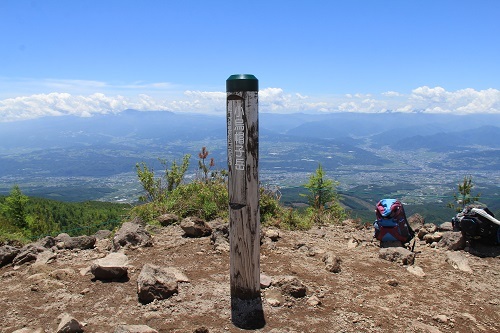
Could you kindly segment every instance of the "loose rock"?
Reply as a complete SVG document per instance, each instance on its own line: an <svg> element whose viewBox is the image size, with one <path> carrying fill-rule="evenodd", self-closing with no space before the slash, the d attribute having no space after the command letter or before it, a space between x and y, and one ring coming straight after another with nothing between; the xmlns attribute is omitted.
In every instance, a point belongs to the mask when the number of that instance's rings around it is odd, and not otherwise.
<svg viewBox="0 0 500 333"><path fill-rule="evenodd" d="M143 303L149 303L156 299L157 300L166 299L178 292L178 285L176 277L174 275L158 266L149 264L145 264L138 278L137 284L138 296L139 300Z"/></svg>
<svg viewBox="0 0 500 333"><path fill-rule="evenodd" d="M422 237L424 238L422 238L426 243L431 244L437 242L438 242L442 239L443 235L441 232L437 232L433 233L429 233Z"/></svg>
<svg viewBox="0 0 500 333"><path fill-rule="evenodd" d="M270 239L274 242L278 241L281 236L280 235L279 230L274 229L270 228L272 229L266 229L264 232L264 236Z"/></svg>
<svg viewBox="0 0 500 333"><path fill-rule="evenodd" d="M120 325L115 329L114 333L158 333L158 331L146 325Z"/></svg>
<svg viewBox="0 0 500 333"><path fill-rule="evenodd" d="M400 247L396 247L394 248L384 248L379 251L379 257L382 259L394 262L399 262L404 265L413 265L415 258L415 254L407 249Z"/></svg>
<svg viewBox="0 0 500 333"><path fill-rule="evenodd" d="M281 278L275 283L279 286L280 286L282 291L286 294L296 298L300 298L306 296L307 289L305 285L296 277L292 276L286 276Z"/></svg>
<svg viewBox="0 0 500 333"><path fill-rule="evenodd" d="M14 259L12 261L13 264L17 266L26 263L31 262L36 260L39 253L43 252L47 249L37 244L29 244L21 249Z"/></svg>
<svg viewBox="0 0 500 333"><path fill-rule="evenodd" d="M337 256L331 252L329 252L325 254L323 258L323 262L325 262L325 267L327 271L335 273L340 273L341 271L341 266L342 260Z"/></svg>
<svg viewBox="0 0 500 333"><path fill-rule="evenodd" d="M271 290L266 290L264 294L266 301L270 306L274 307L278 307L283 304L285 300L283 296L279 290L277 289L269 289Z"/></svg>
<svg viewBox="0 0 500 333"><path fill-rule="evenodd" d="M179 222L179 218L177 215L168 213L166 214L164 214L156 218L159 223L163 226L167 226L169 225L176 224Z"/></svg>
<svg viewBox="0 0 500 333"><path fill-rule="evenodd" d="M396 287L400 284L399 283L396 279L390 279L385 282L390 286L395 287Z"/></svg>
<svg viewBox="0 0 500 333"><path fill-rule="evenodd" d="M316 296L315 295L311 296L307 301L307 304L311 306L316 306L321 305L321 300Z"/></svg>
<svg viewBox="0 0 500 333"><path fill-rule="evenodd" d="M0 267L12 263L15 257L19 254L20 250L20 249L17 248L12 246L6 245L2 246L0 246Z"/></svg>
<svg viewBox="0 0 500 333"><path fill-rule="evenodd" d="M425 219L419 214L413 214L408 218L408 222L411 228L415 231L419 231L423 227L425 223Z"/></svg>
<svg viewBox="0 0 500 333"><path fill-rule="evenodd" d="M229 239L229 223L213 222L212 227L212 232L210 240L214 247L217 252L230 252Z"/></svg>
<svg viewBox="0 0 500 333"><path fill-rule="evenodd" d="M472 270L469 265L467 258L461 253L457 252L448 252L446 261L456 269L458 269L465 272L471 273L473 271Z"/></svg>
<svg viewBox="0 0 500 333"><path fill-rule="evenodd" d="M57 247L60 249L92 249L96 242L96 238L93 236L85 236L72 237L67 234L63 233L58 235L55 239Z"/></svg>
<svg viewBox="0 0 500 333"><path fill-rule="evenodd" d="M425 275L426 275L421 267L417 266L408 266L407 269L407 271L419 277L425 277Z"/></svg>
<svg viewBox="0 0 500 333"><path fill-rule="evenodd" d="M444 315L441 314L433 316L433 320L437 321L437 322L445 324L448 323L449 319L446 315Z"/></svg>
<svg viewBox="0 0 500 333"><path fill-rule="evenodd" d="M119 279L127 276L128 270L128 259L126 255L122 253L111 253L104 258L99 259L94 262L91 267L91 272L95 277L97 279L102 280L106 280Z"/></svg>
<svg viewBox="0 0 500 333"><path fill-rule="evenodd" d="M115 250L118 250L124 247L129 247L152 246L152 238L149 232L145 230L145 228L141 221L136 219L131 222L124 223L115 235L113 239L113 245Z"/></svg>
<svg viewBox="0 0 500 333"><path fill-rule="evenodd" d="M94 236L96 239L96 241L103 240L103 239L107 239L111 236L112 232L109 230L98 230L94 235Z"/></svg>
<svg viewBox="0 0 500 333"><path fill-rule="evenodd" d="M272 281L271 277L268 276L264 274L260 274L260 287L264 289L267 288L269 288L271 285Z"/></svg>
<svg viewBox="0 0 500 333"><path fill-rule="evenodd" d="M438 226L438 230L441 231L447 232L448 231L453 231L453 226L452 222L444 222Z"/></svg>
<svg viewBox="0 0 500 333"><path fill-rule="evenodd" d="M69 314L65 313L67 314L63 314L59 325L57 329L57 333L78 333L83 332L83 325L74 318Z"/></svg>
<svg viewBox="0 0 500 333"><path fill-rule="evenodd" d="M188 217L183 219L180 226L185 233L185 236L195 238L203 237L211 235L212 231L211 227L202 219L195 217Z"/></svg>
<svg viewBox="0 0 500 333"><path fill-rule="evenodd" d="M465 248L466 242L461 232L446 231L448 232L442 232L442 237L439 241L437 245L448 250L454 250L452 251L462 250Z"/></svg>

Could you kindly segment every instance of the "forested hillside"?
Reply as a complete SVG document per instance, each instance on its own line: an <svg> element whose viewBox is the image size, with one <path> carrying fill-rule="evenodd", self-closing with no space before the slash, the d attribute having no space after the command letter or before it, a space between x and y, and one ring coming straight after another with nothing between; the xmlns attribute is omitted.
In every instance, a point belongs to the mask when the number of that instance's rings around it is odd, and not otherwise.
<svg viewBox="0 0 500 333"><path fill-rule="evenodd" d="M92 234L101 229L111 230L118 225L128 213L131 205L105 202L89 201L77 203L63 202L49 199L24 196L18 187L14 187L9 196L0 196L0 243L10 240L16 240L21 242L49 235L56 235L63 232L73 236L85 234Z"/></svg>

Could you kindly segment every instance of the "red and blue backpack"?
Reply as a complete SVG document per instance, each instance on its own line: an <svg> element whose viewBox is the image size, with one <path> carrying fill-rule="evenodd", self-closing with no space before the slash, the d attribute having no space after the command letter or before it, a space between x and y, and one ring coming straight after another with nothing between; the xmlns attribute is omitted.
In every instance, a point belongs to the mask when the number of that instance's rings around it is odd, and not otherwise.
<svg viewBox="0 0 500 333"><path fill-rule="evenodd" d="M396 241L400 241L404 244L409 242L414 238L415 234L408 222L405 213L403 205L399 200L393 199L381 199L376 206L376 219L374 223L375 232L374 237L381 242Z"/></svg>

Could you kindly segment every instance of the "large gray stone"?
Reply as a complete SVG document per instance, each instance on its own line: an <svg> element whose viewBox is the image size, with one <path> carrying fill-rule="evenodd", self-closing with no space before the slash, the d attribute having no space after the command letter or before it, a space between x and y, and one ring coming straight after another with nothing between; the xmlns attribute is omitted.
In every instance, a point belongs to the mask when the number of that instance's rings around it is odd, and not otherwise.
<svg viewBox="0 0 500 333"><path fill-rule="evenodd" d="M93 236L88 236L84 235L82 236L72 237L64 233L59 235L55 238L57 247L61 249L92 249L96 242L96 238Z"/></svg>
<svg viewBox="0 0 500 333"><path fill-rule="evenodd" d="M114 250L118 250L124 247L129 247L152 246L152 238L149 232L145 230L143 223L142 225L138 219L133 221L124 223L114 236L113 241Z"/></svg>
<svg viewBox="0 0 500 333"><path fill-rule="evenodd" d="M411 215L408 219L408 222L411 228L415 231L419 231L423 227L425 223L425 220L419 213Z"/></svg>
<svg viewBox="0 0 500 333"><path fill-rule="evenodd" d="M96 238L96 242L97 241L104 239L108 239L111 235L113 233L109 230L98 230L94 235L94 237Z"/></svg>
<svg viewBox="0 0 500 333"><path fill-rule="evenodd" d="M6 245L2 246L0 246L0 267L10 264L19 253L21 249L12 246Z"/></svg>
<svg viewBox="0 0 500 333"><path fill-rule="evenodd" d="M452 222L444 222L438 226L438 230L441 231L445 232L448 231L453 231L453 226Z"/></svg>
<svg viewBox="0 0 500 333"><path fill-rule="evenodd" d="M47 236L40 239L36 242L37 244L46 248L50 248L56 245L56 240L55 238L50 236Z"/></svg>
<svg viewBox="0 0 500 333"><path fill-rule="evenodd" d="M178 292L178 280L174 273L155 265L145 264L138 278L137 284L138 296L139 300L143 303L148 303L157 300L167 299Z"/></svg>
<svg viewBox="0 0 500 333"><path fill-rule="evenodd" d="M33 262L33 267L37 267L44 266L50 262L54 261L55 260L57 256L56 255L52 250L45 250L37 255L37 259L36 260L34 264Z"/></svg>
<svg viewBox="0 0 500 333"><path fill-rule="evenodd" d="M17 266L26 263L34 261L36 261L38 254L45 251L47 249L46 248L34 243L33 244L29 244L21 249L20 251L13 260L12 263Z"/></svg>
<svg viewBox="0 0 500 333"><path fill-rule="evenodd" d="M438 244L439 247L442 247L448 250L462 250L465 248L466 244L465 238L463 236L461 232L446 231L448 232L442 232L442 237Z"/></svg>
<svg viewBox="0 0 500 333"><path fill-rule="evenodd" d="M108 280L119 279L127 276L128 272L128 258L125 254L121 253L111 253L103 258L95 260L91 267L91 272L95 277L96 279L103 280Z"/></svg>

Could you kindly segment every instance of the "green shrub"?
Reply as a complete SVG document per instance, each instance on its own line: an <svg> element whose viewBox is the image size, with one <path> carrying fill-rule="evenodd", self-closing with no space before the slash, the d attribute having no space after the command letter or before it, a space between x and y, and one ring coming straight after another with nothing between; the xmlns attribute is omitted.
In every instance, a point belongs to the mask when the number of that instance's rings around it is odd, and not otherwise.
<svg viewBox="0 0 500 333"><path fill-rule="evenodd" d="M310 220L310 224L321 225L334 224L338 223L347 218L347 214L341 206L337 204L332 205L325 208L315 208L311 207L307 208L304 214L307 219Z"/></svg>
<svg viewBox="0 0 500 333"><path fill-rule="evenodd" d="M308 183L303 186L310 191L306 196L307 196L310 206L305 212L306 218L310 219L311 223L320 225L334 223L346 218L346 213L344 209L340 204L339 196L336 190L336 188L340 183L326 178L321 164L319 164L314 174L311 174Z"/></svg>
<svg viewBox="0 0 500 333"><path fill-rule="evenodd" d="M186 154L183 158L182 164L179 166L175 160L171 164L170 169L166 160L158 159L164 168L164 173L159 176L156 175L154 169L149 167L145 162L137 163L136 166L136 170L138 178L144 190L144 194L140 198L141 201L150 202L160 202L164 201L170 192L180 185L189 166L190 155Z"/></svg>
<svg viewBox="0 0 500 333"><path fill-rule="evenodd" d="M281 216L277 218L273 218L268 221L265 225L269 225L274 226L281 229L292 230L309 230L312 226L312 220L303 212L297 210L290 207L287 208L283 207Z"/></svg>
<svg viewBox="0 0 500 333"><path fill-rule="evenodd" d="M472 190L474 186L471 175L465 176L462 182L457 185L458 193L454 193L454 202L448 204L448 207L455 209L456 212L461 212L468 204L473 204L479 200L481 194L472 195Z"/></svg>
<svg viewBox="0 0 500 333"><path fill-rule="evenodd" d="M147 223L154 223L159 215L166 213L173 213L182 218L190 216L195 216L208 221L217 218L227 218L229 211L229 198L225 171L212 172L209 178L209 173L214 164L213 158L210 161L210 165L205 164L209 153L204 146L199 153L199 168L202 172L201 177L190 183L182 184L181 182L189 162L189 155L186 156L180 169L174 162L170 171L164 162L166 173L165 179L169 180L168 175L177 175L174 186L165 186L165 180L161 177L156 177L153 170L143 163L136 166L138 177L146 193L142 199L148 202L133 209L132 214L138 216ZM281 193L277 190L261 187L259 195L260 222L265 225L272 225L280 228L292 230L307 230L314 224L320 224L331 223L342 218L345 214L338 201L338 196L335 190L338 183L325 178L320 164L315 174L311 175L309 183L304 186L310 191L308 197L312 208L302 211L297 211L291 208L284 208L280 202ZM166 183L171 184L171 180Z"/></svg>
<svg viewBox="0 0 500 333"><path fill-rule="evenodd" d="M23 229L28 227L26 207L28 203L29 199L27 196L22 193L18 185L14 185L10 192L10 195L5 198L0 206L0 213L8 219L13 225Z"/></svg>
<svg viewBox="0 0 500 333"><path fill-rule="evenodd" d="M294 230L306 230L310 229L312 225L311 221L304 213L289 207L285 207L280 203L281 195L281 191L270 189L265 187L261 187L260 192L260 201L259 199L261 223L265 226L273 226L281 229Z"/></svg>
<svg viewBox="0 0 500 333"><path fill-rule="evenodd" d="M179 186L170 193L165 203L165 211L176 214L182 218L189 216L195 216L207 220L212 220L218 217L225 218L228 216L228 198L227 185L222 179L209 180L211 181L196 180L190 183Z"/></svg>
<svg viewBox="0 0 500 333"><path fill-rule="evenodd" d="M133 207L130 213L131 218L138 217L144 222L148 224L156 224L157 222L156 218L161 215L167 213L165 209L165 205L157 202L149 202L144 204Z"/></svg>
<svg viewBox="0 0 500 333"><path fill-rule="evenodd" d="M272 220L279 218L283 213L284 208L281 205L279 199L279 194L263 187L261 187L260 190L259 206L260 210L260 219L261 223L265 223Z"/></svg>
<svg viewBox="0 0 500 333"><path fill-rule="evenodd" d="M15 226L5 219L0 216L0 246L5 244L14 245L18 245L20 246L28 243L32 240L24 234L26 233L21 229Z"/></svg>

